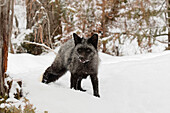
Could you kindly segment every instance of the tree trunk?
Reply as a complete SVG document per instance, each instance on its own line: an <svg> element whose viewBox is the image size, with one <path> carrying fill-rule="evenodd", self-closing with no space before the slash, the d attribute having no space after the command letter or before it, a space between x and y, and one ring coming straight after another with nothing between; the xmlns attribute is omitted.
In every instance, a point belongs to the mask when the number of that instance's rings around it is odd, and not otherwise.
<svg viewBox="0 0 170 113"><path fill-rule="evenodd" d="M170 0L167 0L168 13L168 48L166 49L170 50Z"/></svg>
<svg viewBox="0 0 170 113"><path fill-rule="evenodd" d="M4 96L5 92L4 83L5 73L7 69L8 51L9 39L11 35L13 19L13 9L14 1L12 0L0 0L0 26L1 24L0 31L0 95L3 96Z"/></svg>
<svg viewBox="0 0 170 113"><path fill-rule="evenodd" d="M105 18L106 14L105 13L106 1L104 0L102 0L102 4L103 2L102 7L102 17L101 24L103 32L102 36L100 37L102 38L106 37L106 27ZM102 52L104 52L105 54L106 50L106 42L104 41L102 42L103 46Z"/></svg>
<svg viewBox="0 0 170 113"><path fill-rule="evenodd" d="M4 82L3 69L3 59L2 61L3 55L3 39L1 35L1 31L0 33L0 96L4 95L4 91L5 93L4 88ZM1 12L1 7L0 10ZM0 17L1 19L1 15ZM1 22L0 21L0 23L1 23ZM1 29L0 28L0 30L1 30Z"/></svg>
<svg viewBox="0 0 170 113"><path fill-rule="evenodd" d="M55 2L51 2L47 0L39 0L40 2L40 3L34 0L26 0L27 9L27 28L29 29L33 28L34 33L33 41L39 43L43 43L52 48L53 48L54 45L52 44L55 42L54 37L58 35L60 35L60 37L58 39L60 40L62 34L61 17L61 6L59 0L55 0ZM39 22L37 26L36 23L38 22ZM36 12L38 11L39 13Z"/></svg>

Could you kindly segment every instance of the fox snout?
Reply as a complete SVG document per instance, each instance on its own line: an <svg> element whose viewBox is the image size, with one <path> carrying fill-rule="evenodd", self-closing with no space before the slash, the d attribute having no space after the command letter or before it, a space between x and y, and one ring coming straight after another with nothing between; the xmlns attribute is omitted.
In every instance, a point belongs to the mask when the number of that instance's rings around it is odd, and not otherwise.
<svg viewBox="0 0 170 113"><path fill-rule="evenodd" d="M85 58L85 57L80 55L78 58L81 63L85 63L89 62L89 60Z"/></svg>

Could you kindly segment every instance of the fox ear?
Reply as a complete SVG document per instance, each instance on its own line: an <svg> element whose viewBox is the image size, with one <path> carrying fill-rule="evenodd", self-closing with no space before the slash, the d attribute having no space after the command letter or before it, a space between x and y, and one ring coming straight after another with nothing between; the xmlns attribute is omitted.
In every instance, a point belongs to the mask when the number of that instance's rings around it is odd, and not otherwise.
<svg viewBox="0 0 170 113"><path fill-rule="evenodd" d="M80 44L82 40L76 33L73 33L74 41L76 46L79 42Z"/></svg>
<svg viewBox="0 0 170 113"><path fill-rule="evenodd" d="M97 50L98 40L98 36L99 35L95 34L90 38L88 40L89 44L90 42Z"/></svg>

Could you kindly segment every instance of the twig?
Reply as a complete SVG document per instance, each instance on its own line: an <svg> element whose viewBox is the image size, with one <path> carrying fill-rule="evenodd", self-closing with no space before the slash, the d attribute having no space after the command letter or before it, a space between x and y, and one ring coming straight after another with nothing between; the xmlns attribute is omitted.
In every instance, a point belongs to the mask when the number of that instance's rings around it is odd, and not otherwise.
<svg viewBox="0 0 170 113"><path fill-rule="evenodd" d="M23 41L23 43L26 43L35 45L43 47L46 49L50 50L50 51L54 52L55 56L56 55L58 54L52 49L44 44L42 44L34 42L27 41Z"/></svg>
<svg viewBox="0 0 170 113"><path fill-rule="evenodd" d="M164 44L168 44L168 42L163 41L159 40L155 40L157 41Z"/></svg>
<svg viewBox="0 0 170 113"><path fill-rule="evenodd" d="M59 26L57 26L53 32L51 36L52 37L53 37L55 33L59 28Z"/></svg>

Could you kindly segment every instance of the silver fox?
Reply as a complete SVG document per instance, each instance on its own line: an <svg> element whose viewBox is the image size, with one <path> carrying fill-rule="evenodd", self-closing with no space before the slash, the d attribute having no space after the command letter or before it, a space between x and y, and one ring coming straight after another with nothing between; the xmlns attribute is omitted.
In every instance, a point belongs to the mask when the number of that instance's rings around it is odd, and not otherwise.
<svg viewBox="0 0 170 113"><path fill-rule="evenodd" d="M47 84L51 82L53 82L57 80L69 70L71 73L70 88L74 88L76 90L84 91L86 90L82 89L81 84L82 79L84 79L88 77L86 76L90 76L93 88L93 92L94 96L100 97L99 93L98 84L98 78L97 76L98 72L98 68L99 60L97 48L98 42L98 35L96 34L94 34L90 39L80 38L77 34L73 33L74 40L70 40L66 42L66 43L62 45L54 61L50 67L48 67L43 75L43 77L42 82Z"/></svg>

